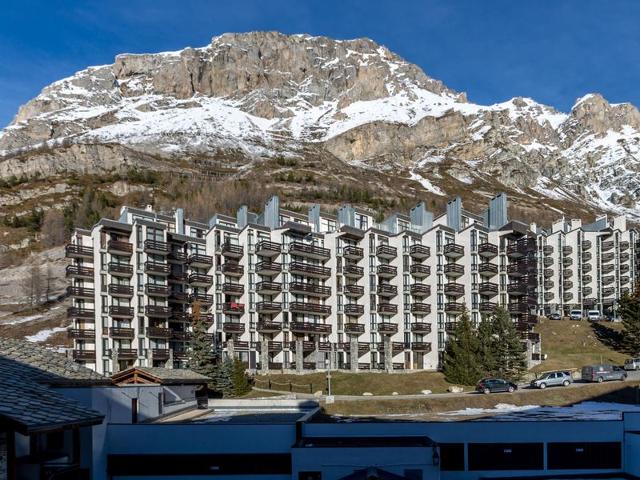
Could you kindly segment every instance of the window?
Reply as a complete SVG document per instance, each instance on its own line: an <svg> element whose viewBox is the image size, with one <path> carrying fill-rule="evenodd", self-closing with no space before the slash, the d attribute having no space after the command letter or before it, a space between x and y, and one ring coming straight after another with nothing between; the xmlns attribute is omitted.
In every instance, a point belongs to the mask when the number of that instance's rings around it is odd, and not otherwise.
<svg viewBox="0 0 640 480"><path fill-rule="evenodd" d="M465 467L464 457L465 449L463 443L452 444L439 444L440 456L440 471L464 471Z"/></svg>
<svg viewBox="0 0 640 480"><path fill-rule="evenodd" d="M544 467L544 450L543 443L470 443L468 446L468 467L470 471L487 470L542 470Z"/></svg>

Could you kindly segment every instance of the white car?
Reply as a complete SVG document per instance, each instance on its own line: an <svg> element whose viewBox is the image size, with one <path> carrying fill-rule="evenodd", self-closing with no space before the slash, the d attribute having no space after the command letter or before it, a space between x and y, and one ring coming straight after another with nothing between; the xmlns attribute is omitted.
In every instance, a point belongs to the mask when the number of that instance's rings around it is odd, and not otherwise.
<svg viewBox="0 0 640 480"><path fill-rule="evenodd" d="M627 370L640 370L640 358L630 358L624 361L624 369Z"/></svg>
<svg viewBox="0 0 640 480"><path fill-rule="evenodd" d="M593 321L598 321L601 319L601 315L599 311L597 310L590 310L587 312L587 316L588 320Z"/></svg>
<svg viewBox="0 0 640 480"><path fill-rule="evenodd" d="M570 313L569 318L570 316L570 320L582 320L582 311L580 310L571 310Z"/></svg>

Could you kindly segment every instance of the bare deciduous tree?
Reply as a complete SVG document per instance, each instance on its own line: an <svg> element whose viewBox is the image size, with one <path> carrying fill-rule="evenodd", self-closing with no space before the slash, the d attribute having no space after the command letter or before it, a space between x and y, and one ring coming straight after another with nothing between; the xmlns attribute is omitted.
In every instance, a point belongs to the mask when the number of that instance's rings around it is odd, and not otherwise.
<svg viewBox="0 0 640 480"><path fill-rule="evenodd" d="M31 311L36 306L42 302L45 286L40 264L33 264L28 267L26 275L20 282L21 289L29 304Z"/></svg>
<svg viewBox="0 0 640 480"><path fill-rule="evenodd" d="M64 214L56 209L49 209L44 216L43 222L41 230L43 247L51 247L63 244L66 240Z"/></svg>

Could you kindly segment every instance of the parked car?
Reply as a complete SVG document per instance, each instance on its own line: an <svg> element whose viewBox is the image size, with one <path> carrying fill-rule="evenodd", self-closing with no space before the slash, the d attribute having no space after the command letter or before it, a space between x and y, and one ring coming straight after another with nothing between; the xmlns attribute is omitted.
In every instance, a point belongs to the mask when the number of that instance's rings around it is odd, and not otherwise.
<svg viewBox="0 0 640 480"><path fill-rule="evenodd" d="M584 366L582 369L582 380L585 381L596 382L600 383L604 381L615 380L625 381L627 377L626 371L622 368L617 366L606 364L602 364L600 365L596 365Z"/></svg>
<svg viewBox="0 0 640 480"><path fill-rule="evenodd" d="M587 316L588 320L593 321L598 321L602 318L600 312L597 310L590 310L587 312Z"/></svg>
<svg viewBox="0 0 640 480"><path fill-rule="evenodd" d="M561 320L562 318L561 314L557 312L556 312L549 314L548 318L551 320Z"/></svg>
<svg viewBox="0 0 640 480"><path fill-rule="evenodd" d="M569 386L573 381L572 377L570 372L566 371L555 371L545 373L540 377L532 381L530 385L533 389L534 388L544 389L549 386Z"/></svg>
<svg viewBox="0 0 640 480"><path fill-rule="evenodd" d="M570 316L570 320L582 320L582 311L580 310L571 310L570 313L569 318Z"/></svg>
<svg viewBox="0 0 640 480"><path fill-rule="evenodd" d="M640 358L636 357L637 358L630 358L624 361L624 369L627 370L640 370Z"/></svg>
<svg viewBox="0 0 640 480"><path fill-rule="evenodd" d="M513 383L503 379L493 378L486 378L479 381L476 387L476 389L478 392L486 394L498 392L507 392L511 393L518 389L517 385Z"/></svg>

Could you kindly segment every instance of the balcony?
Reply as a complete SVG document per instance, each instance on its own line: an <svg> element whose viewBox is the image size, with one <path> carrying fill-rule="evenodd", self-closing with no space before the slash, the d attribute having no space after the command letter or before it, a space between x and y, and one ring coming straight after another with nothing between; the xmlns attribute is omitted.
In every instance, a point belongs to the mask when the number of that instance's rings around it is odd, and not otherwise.
<svg viewBox="0 0 640 480"><path fill-rule="evenodd" d="M507 292L511 295L524 295L528 292L528 287L526 283L513 283L507 285Z"/></svg>
<svg viewBox="0 0 640 480"><path fill-rule="evenodd" d="M224 282L221 288L223 293L228 295L239 296L243 295L245 290L244 285L236 283ZM257 291L260 293L268 293L260 290L260 288L263 283L271 283L269 282L259 282L256 286ZM281 290L277 290L273 293L279 292ZM276 285L280 285L281 289L281 283Z"/></svg>
<svg viewBox="0 0 640 480"><path fill-rule="evenodd" d="M535 261L521 261L507 266L507 274L512 277L519 277L535 273L537 267Z"/></svg>
<svg viewBox="0 0 640 480"><path fill-rule="evenodd" d="M498 254L498 246L494 244L486 242L487 243L482 243L478 245L478 255L482 257L490 259L496 257Z"/></svg>
<svg viewBox="0 0 640 480"><path fill-rule="evenodd" d="M554 281L549 280L545 280L543 284L544 289L547 290L553 289L555 284Z"/></svg>
<svg viewBox="0 0 640 480"><path fill-rule="evenodd" d="M348 259L357 261L362 259L364 255L363 249L355 246L345 246L342 251L343 257Z"/></svg>
<svg viewBox="0 0 640 480"><path fill-rule="evenodd" d="M572 254L573 252L573 247L571 246L563 246L562 248L562 252L563 256L567 256Z"/></svg>
<svg viewBox="0 0 640 480"><path fill-rule="evenodd" d="M291 302L289 306L289 311L297 313L306 313L317 314L323 316L327 316L331 314L331 306L308 302Z"/></svg>
<svg viewBox="0 0 640 480"><path fill-rule="evenodd" d="M121 349L109 350L109 356L112 356L114 358L118 357L118 360L137 359L138 355L138 350L129 348L119 348Z"/></svg>
<svg viewBox="0 0 640 480"><path fill-rule="evenodd" d="M554 251L554 247L550 245L546 245L543 247L543 251L544 255L552 255Z"/></svg>
<svg viewBox="0 0 640 480"><path fill-rule="evenodd" d="M508 304L508 312L512 314L514 314L529 313L531 308L530 304L524 303L516 302L512 302Z"/></svg>
<svg viewBox="0 0 640 480"><path fill-rule="evenodd" d="M75 298L93 299L95 294L95 289L93 288L78 287L74 286L69 286L66 291L68 296Z"/></svg>
<svg viewBox="0 0 640 480"><path fill-rule="evenodd" d="M68 258L93 259L93 248L89 246L84 246L76 244L69 244L65 246L65 256Z"/></svg>
<svg viewBox="0 0 640 480"><path fill-rule="evenodd" d="M196 253L191 253L188 258L188 262L192 267L205 268L210 268L213 264L213 258L212 256Z"/></svg>
<svg viewBox="0 0 640 480"><path fill-rule="evenodd" d="M330 334L332 331L332 325L328 324L323 324L310 322L298 321L292 321L289 326L291 333L302 334Z"/></svg>
<svg viewBox="0 0 640 480"><path fill-rule="evenodd" d="M564 302L568 302L572 300L573 298L573 293L567 292L566 291L563 295L563 300Z"/></svg>
<svg viewBox="0 0 640 480"><path fill-rule="evenodd" d="M170 307L166 306L154 305L145 305L145 315L149 317L154 317L167 318L172 314Z"/></svg>
<svg viewBox="0 0 640 480"><path fill-rule="evenodd" d="M449 257L447 258L457 259L464 256L464 246L453 243L450 243L443 246L443 252L444 256Z"/></svg>
<svg viewBox="0 0 640 480"><path fill-rule="evenodd" d="M457 322L445 322L444 329L448 334L452 334L455 330L456 328Z"/></svg>
<svg viewBox="0 0 640 480"><path fill-rule="evenodd" d="M429 258L430 254L430 247L419 244L414 244L410 246L409 253L412 258L420 260L424 259Z"/></svg>
<svg viewBox="0 0 640 480"><path fill-rule="evenodd" d="M545 292L544 298L545 296L545 301L550 301L554 300L555 296L554 292Z"/></svg>
<svg viewBox="0 0 640 480"><path fill-rule="evenodd" d="M263 281L256 284L256 292L263 295L274 295L280 293L282 290L282 283L276 282ZM240 295L244 292L244 286L238 285L243 288L241 292L233 292L233 294ZM223 292L228 293L232 292L225 292L223 285Z"/></svg>
<svg viewBox="0 0 640 480"><path fill-rule="evenodd" d="M178 331L172 330L171 335L171 339L174 340L183 342L184 341L189 341L191 338L191 334L190 332L182 331Z"/></svg>
<svg viewBox="0 0 640 480"><path fill-rule="evenodd" d="M145 293L150 296L161 297L168 297L170 293L169 287L165 285L151 284L145 284Z"/></svg>
<svg viewBox="0 0 640 480"><path fill-rule="evenodd" d="M612 275L608 275L610 276L603 276L601 280L603 285L609 285L615 282L615 277Z"/></svg>
<svg viewBox="0 0 640 480"><path fill-rule="evenodd" d="M220 251L223 256L229 258L234 258L238 259L243 257L244 251L243 246L226 241L222 245Z"/></svg>
<svg viewBox="0 0 640 480"><path fill-rule="evenodd" d="M224 321L222 327L223 333L238 334L243 334L245 331L245 327L244 323L227 321Z"/></svg>
<svg viewBox="0 0 640 480"><path fill-rule="evenodd" d="M346 323L345 323L343 328L345 333L350 334L355 334L359 335L364 333L365 331L365 327L363 324L359 324L354 322L348 322Z"/></svg>
<svg viewBox="0 0 640 480"><path fill-rule="evenodd" d="M389 265L379 265L377 268L377 273L380 277L391 278L396 276L397 274L397 267Z"/></svg>
<svg viewBox="0 0 640 480"><path fill-rule="evenodd" d="M111 262L107 267L107 271L112 275L119 277L131 277L133 274L133 266L127 263L123 263Z"/></svg>
<svg viewBox="0 0 640 480"><path fill-rule="evenodd" d="M168 254L167 259L169 262L182 264L187 262L188 258L187 254L185 252L178 250L171 250Z"/></svg>
<svg viewBox="0 0 640 480"><path fill-rule="evenodd" d="M624 251L628 250L630 246L630 242L628 241L622 241L620 242L619 243L619 247L620 251Z"/></svg>
<svg viewBox="0 0 640 480"><path fill-rule="evenodd" d="M273 302L263 301L256 304L256 311L260 314L276 314L282 311L282 302Z"/></svg>
<svg viewBox="0 0 640 480"><path fill-rule="evenodd" d="M96 361L96 350L74 349L72 352L72 356L74 360L94 362Z"/></svg>
<svg viewBox="0 0 640 480"><path fill-rule="evenodd" d="M490 282L483 282L478 284L478 291L480 295L489 296L491 297L497 295L498 291L498 284Z"/></svg>
<svg viewBox="0 0 640 480"><path fill-rule="evenodd" d="M443 265L443 271L445 275L451 278L458 278L464 274L464 266L452 263Z"/></svg>
<svg viewBox="0 0 640 480"><path fill-rule="evenodd" d="M279 341L268 341L267 344L267 351L270 352L279 352L283 350L283 342ZM262 349L262 342L256 342L253 346L257 351L261 351ZM271 369L271 365L270 363L270 367Z"/></svg>
<svg viewBox="0 0 640 480"><path fill-rule="evenodd" d="M170 301L174 302L183 303L187 303L189 300L189 296L186 292L176 291L171 291L169 295L169 297Z"/></svg>
<svg viewBox="0 0 640 480"><path fill-rule="evenodd" d="M127 241L109 240L107 243L107 251L112 254L121 255L131 256L133 252L133 244Z"/></svg>
<svg viewBox="0 0 640 480"><path fill-rule="evenodd" d="M583 305L588 306L593 306L597 303L597 299L595 298L583 298Z"/></svg>
<svg viewBox="0 0 640 480"><path fill-rule="evenodd" d="M396 296L397 294L397 286L389 284L379 283L376 288L376 292L379 296L384 297L391 298Z"/></svg>
<svg viewBox="0 0 640 480"><path fill-rule="evenodd" d="M351 264L347 264L342 267L342 272L345 277L359 279L364 275L364 268Z"/></svg>
<svg viewBox="0 0 640 480"><path fill-rule="evenodd" d="M389 259L389 260L393 259L397 257L397 248L392 246L386 245L379 245L376 249L376 255L380 258Z"/></svg>
<svg viewBox="0 0 640 480"><path fill-rule="evenodd" d="M186 283L188 278L186 273L182 272L174 271L172 271L168 277L168 281L171 283Z"/></svg>
<svg viewBox="0 0 640 480"><path fill-rule="evenodd" d="M94 279L94 269L91 267L87 267L75 265L68 265L65 270L66 274L66 277L73 278Z"/></svg>
<svg viewBox="0 0 640 480"><path fill-rule="evenodd" d="M236 302L224 302L222 305L222 310L224 314L231 315L240 315L244 314L245 310L245 304Z"/></svg>
<svg viewBox="0 0 640 480"><path fill-rule="evenodd" d="M398 332L398 326L396 323L386 322L382 322L377 324L377 332L384 335L392 335Z"/></svg>
<svg viewBox="0 0 640 480"><path fill-rule="evenodd" d="M482 313L492 313L496 310L497 306L497 302L480 302L478 306L478 310Z"/></svg>
<svg viewBox="0 0 640 480"><path fill-rule="evenodd" d="M609 252L607 253L603 253L601 256L602 263L603 262L608 262L613 260L615 255L614 254L613 252Z"/></svg>
<svg viewBox="0 0 640 480"><path fill-rule="evenodd" d="M275 257L281 253L281 245L278 243L266 240L262 240L257 243L255 249L256 254L260 256L267 257Z"/></svg>
<svg viewBox="0 0 640 480"><path fill-rule="evenodd" d="M430 267L426 265L420 264L412 264L410 267L410 274L415 277L418 278L424 278L430 275Z"/></svg>
<svg viewBox="0 0 640 480"><path fill-rule="evenodd" d="M486 277L490 277L495 276L498 272L498 266L494 264L490 263L480 263L478 266L478 272L481 276Z"/></svg>
<svg viewBox="0 0 640 480"><path fill-rule="evenodd" d="M590 252L583 252L582 255L582 260L583 262L587 262L591 260L593 257L592 253Z"/></svg>
<svg viewBox="0 0 640 480"><path fill-rule="evenodd" d="M146 253L165 255L169 253L170 249L168 243L161 241L149 240L145 240L144 243L143 248Z"/></svg>
<svg viewBox="0 0 640 480"><path fill-rule="evenodd" d="M188 283L193 286L197 286L206 287L211 286L213 282L213 276L209 275L205 275L197 273L194 273L189 275L188 279Z"/></svg>
<svg viewBox="0 0 640 480"><path fill-rule="evenodd" d="M396 314L398 310L398 306L394 304L384 303L378 303L377 308L377 312L380 314L388 314L392 315Z"/></svg>
<svg viewBox="0 0 640 480"><path fill-rule="evenodd" d="M343 308L344 310L344 314L348 316L360 316L364 314L364 305L357 304L351 303L346 303Z"/></svg>
<svg viewBox="0 0 640 480"><path fill-rule="evenodd" d="M135 336L135 332L133 328L111 327L109 329L109 335L111 338L128 339L133 339Z"/></svg>
<svg viewBox="0 0 640 480"><path fill-rule="evenodd" d="M358 342L357 347L358 353L358 357L370 351L370 347L369 343L363 342ZM342 342L337 344L337 349L347 352L351 352L351 342ZM364 367L360 366L359 368L361 369Z"/></svg>
<svg viewBox="0 0 640 480"><path fill-rule="evenodd" d="M329 249L314 245L296 241L289 244L289 253L292 255L319 260L325 261L329 259L331 255L331 253Z"/></svg>
<svg viewBox="0 0 640 480"><path fill-rule="evenodd" d="M585 250L589 250L592 246L592 242L589 240L586 240L582 241L582 249Z"/></svg>
<svg viewBox="0 0 640 480"><path fill-rule="evenodd" d="M312 283L296 282L289 282L289 289L290 293L301 294L321 298L328 298L331 294L331 287L316 284Z"/></svg>
<svg viewBox="0 0 640 480"><path fill-rule="evenodd" d="M114 318L132 318L134 315L134 311L133 307L123 306L115 306L111 305L113 306L109 306L108 311L109 315Z"/></svg>
<svg viewBox="0 0 640 480"><path fill-rule="evenodd" d="M573 265L573 259L570 257L564 257L562 261L564 267L567 267Z"/></svg>
<svg viewBox="0 0 640 480"><path fill-rule="evenodd" d="M410 307L410 310L412 314L417 315L427 315L431 313L431 307L429 304L425 303L412 303Z"/></svg>
<svg viewBox="0 0 640 480"><path fill-rule="evenodd" d="M167 339L172 338L172 330L168 328L154 327L148 327L146 330L146 335L150 338L154 338Z"/></svg>
<svg viewBox="0 0 640 480"><path fill-rule="evenodd" d="M615 292L615 288L613 287L606 287L602 289L602 295L605 296L610 296L614 294Z"/></svg>
<svg viewBox="0 0 640 480"><path fill-rule="evenodd" d="M418 334L427 334L431 333L432 329L432 327L430 323L422 322L412 322L411 325L411 332Z"/></svg>
<svg viewBox="0 0 640 480"><path fill-rule="evenodd" d="M116 297L122 297L131 298L134 293L133 287L129 285L113 284L108 284L108 291L109 295Z"/></svg>
<svg viewBox="0 0 640 480"><path fill-rule="evenodd" d="M604 266L603 264L601 270L603 274L612 273L615 267L613 264L605 264Z"/></svg>
<svg viewBox="0 0 640 480"><path fill-rule="evenodd" d="M152 359L161 360L166 360L170 358L170 349L164 349L154 348L152 349L151 350L151 357Z"/></svg>
<svg viewBox="0 0 640 480"><path fill-rule="evenodd" d="M548 278L553 277L554 273L554 270L552 269L544 269L543 272L544 277Z"/></svg>
<svg viewBox="0 0 640 480"><path fill-rule="evenodd" d="M465 293L465 288L464 284L450 283L445 284L443 289L445 295L455 297L462 297Z"/></svg>
<svg viewBox="0 0 640 480"><path fill-rule="evenodd" d="M344 295L348 297L357 298L361 297L364 293L364 287L359 285L351 284L349 285L344 285L343 288Z"/></svg>
<svg viewBox="0 0 640 480"><path fill-rule="evenodd" d="M593 291L592 287L583 287L583 288L582 292L583 296L587 296L591 295Z"/></svg>
<svg viewBox="0 0 640 480"><path fill-rule="evenodd" d="M601 251L604 252L611 250L614 246L614 241L603 241L601 244Z"/></svg>
<svg viewBox="0 0 640 480"><path fill-rule="evenodd" d="M425 298L431 295L431 287L428 285L417 283L415 283L410 285L410 294L417 298Z"/></svg>
<svg viewBox="0 0 640 480"><path fill-rule="evenodd" d="M323 279L329 278L331 275L331 270L330 268L312 264L295 261L290 263L289 270L291 274L304 276Z"/></svg>
<svg viewBox="0 0 640 480"><path fill-rule="evenodd" d="M263 275L270 276L278 274L282 271L282 264L277 262L267 261L261 261L256 264L255 269L257 274Z"/></svg>
<svg viewBox="0 0 640 480"><path fill-rule="evenodd" d="M206 294L202 293L192 293L189 297L189 301L192 303L198 303L205 307L210 307L213 303L214 299L213 295Z"/></svg>
<svg viewBox="0 0 640 480"><path fill-rule="evenodd" d="M543 264L545 267L549 267L553 265L554 261L555 260L551 257L545 257L543 260Z"/></svg>
<svg viewBox="0 0 640 480"><path fill-rule="evenodd" d="M444 304L444 308L445 312L452 314L459 314L463 313L465 309L465 305L463 303L457 302L447 302Z"/></svg>
<svg viewBox="0 0 640 480"><path fill-rule="evenodd" d="M412 342L410 347L412 351L417 352L425 352L423 353L431 352L432 348L431 343L429 342Z"/></svg>
<svg viewBox="0 0 640 480"><path fill-rule="evenodd" d="M69 307L67 310L67 316L70 318L91 319L95 319L95 310L86 308L74 307Z"/></svg>
<svg viewBox="0 0 640 480"><path fill-rule="evenodd" d="M259 320L256 326L256 330L260 333L276 333L282 331L282 323L268 320Z"/></svg>
<svg viewBox="0 0 640 480"><path fill-rule="evenodd" d="M566 279L573 277L573 270L571 269L565 269L563 272L563 277Z"/></svg>
<svg viewBox="0 0 640 480"><path fill-rule="evenodd" d="M619 256L620 262L626 262L628 261L630 257L629 253L621 253Z"/></svg>
<svg viewBox="0 0 640 480"><path fill-rule="evenodd" d="M84 340L95 340L95 333L96 333L94 329L78 329L76 328L67 330L69 339Z"/></svg>

